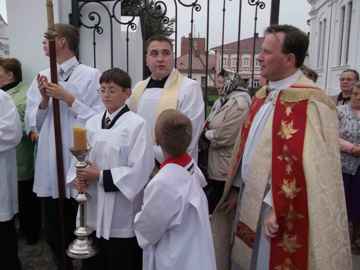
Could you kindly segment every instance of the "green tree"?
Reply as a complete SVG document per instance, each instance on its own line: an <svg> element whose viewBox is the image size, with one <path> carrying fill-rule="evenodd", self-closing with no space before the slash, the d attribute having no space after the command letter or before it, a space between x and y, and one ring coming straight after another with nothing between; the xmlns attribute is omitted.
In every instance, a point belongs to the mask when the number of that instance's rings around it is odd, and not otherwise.
<svg viewBox="0 0 360 270"><path fill-rule="evenodd" d="M164 14L164 8L160 5L156 5L156 1L152 0L124 0L122 3L122 15L127 16L139 16L141 21L142 31L143 35L143 39L146 40L152 35L159 34L169 36L174 32L174 24L175 20L171 18L168 22L164 21L166 14Z"/></svg>

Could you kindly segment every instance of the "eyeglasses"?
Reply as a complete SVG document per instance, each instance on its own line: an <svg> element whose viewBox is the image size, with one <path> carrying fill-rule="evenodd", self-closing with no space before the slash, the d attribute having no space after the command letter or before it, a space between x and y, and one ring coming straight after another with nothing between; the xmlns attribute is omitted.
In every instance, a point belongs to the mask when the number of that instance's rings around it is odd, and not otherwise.
<svg viewBox="0 0 360 270"><path fill-rule="evenodd" d="M97 90L98 94L103 95L103 96L107 94L111 96L112 96L116 95L119 91L113 88L111 88L107 89L101 88Z"/></svg>

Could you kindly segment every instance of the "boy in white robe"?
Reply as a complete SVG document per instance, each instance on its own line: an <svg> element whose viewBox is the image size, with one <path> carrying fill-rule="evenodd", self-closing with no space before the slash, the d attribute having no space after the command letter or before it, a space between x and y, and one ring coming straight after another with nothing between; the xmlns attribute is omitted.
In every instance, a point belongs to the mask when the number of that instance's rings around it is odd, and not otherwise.
<svg viewBox="0 0 360 270"><path fill-rule="evenodd" d="M21 266L18 255L17 239L15 225L15 215L18 211L17 184L16 155L16 145L20 142L22 135L22 131L18 113L10 95L1 90L0 91L0 240L0 258L2 266L1 269L7 269L20 270Z"/></svg>
<svg viewBox="0 0 360 270"><path fill-rule="evenodd" d="M74 238L74 234L77 209L77 202L70 197L70 187L65 187L65 197L63 201L63 213L64 219L60 219L59 210L60 205L59 194L54 127L53 98L59 99L59 112L60 116L63 160L64 172L67 172L71 164L72 156L69 150L73 138L71 130L74 125L83 126L89 118L104 110L98 94L100 70L79 63L76 56L78 50L80 34L77 28L68 24L54 24L57 35L55 40L56 58L58 73L58 84L50 83L50 69L48 68L42 71L36 76L27 92L27 99L25 115L25 124L28 135L33 139L38 134L33 191L42 200L44 231L45 240L50 247L59 270L73 270L72 262L67 256L63 262L64 249L63 240L66 248ZM49 57L49 47L48 40L44 38L43 43L44 54ZM59 224L63 224L64 232Z"/></svg>
<svg viewBox="0 0 360 270"><path fill-rule="evenodd" d="M68 175L68 182L75 180L75 186L80 191L85 191L90 194L87 206L87 225L95 229L98 246L100 250L96 256L83 262L83 269L99 269L106 270L119 269L138 270L142 269L142 252L135 238L133 222L135 214L140 210L143 190L148 181L154 165L154 157L151 140L144 120L139 116L129 110L125 102L130 95L131 80L128 74L117 67L104 72L100 78L101 87L99 91L102 101L106 108L104 113L98 114L88 120L86 124L89 144L92 148L89 156L90 166L83 169L78 169L75 176L75 170L73 166Z"/></svg>
<svg viewBox="0 0 360 270"><path fill-rule="evenodd" d="M164 154L165 160L161 165L160 170L145 188L143 205L141 211L135 216L135 233L144 255L143 270L216 270L213 242L209 221L207 200L201 186L204 178L200 170L192 159L186 152L191 140L192 127L189 118L176 110L170 109L161 113L157 121L155 132L156 139Z"/></svg>

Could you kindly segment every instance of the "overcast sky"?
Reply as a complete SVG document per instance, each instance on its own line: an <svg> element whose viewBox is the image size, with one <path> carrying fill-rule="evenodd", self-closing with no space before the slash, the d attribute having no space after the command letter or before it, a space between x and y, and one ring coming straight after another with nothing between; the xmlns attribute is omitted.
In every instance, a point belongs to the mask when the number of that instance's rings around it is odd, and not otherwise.
<svg viewBox="0 0 360 270"><path fill-rule="evenodd" d="M292 24L307 32L308 28L306 22L309 17L310 6L307 0L280 0L280 23ZM223 0L210 0L210 30L209 34L210 48L221 44L222 20L222 16ZM226 0L225 41L229 42L237 40L238 26L238 20L239 0ZM242 0L242 12L241 39L251 37L254 30L254 18L255 8L249 5L247 0ZM206 33L206 6L207 0L197 0L202 8L200 12L195 12L194 15L195 26L194 31L194 36L200 36L205 37ZM178 4L179 8L179 18L178 27L179 37L186 35L190 32L190 12L191 8L185 8ZM262 0L266 5L265 9L258 11L258 25L257 29L261 36L265 28L269 24L270 14L270 10L271 0ZM174 7L173 0L164 0L168 5L168 17L174 17ZM6 10L5 6L6 0L0 0L0 12L6 20ZM181 0L187 4L195 0Z"/></svg>
<svg viewBox="0 0 360 270"><path fill-rule="evenodd" d="M280 0L280 15L279 22L282 23L292 24L307 32L309 30L306 22L309 17L309 12L311 7L306 0ZM210 0L210 34L209 32L210 48L221 44L222 20L222 16L223 0ZM238 24L239 0L226 0L225 37L225 42L229 42L237 40ZM253 36L254 28L254 21L255 7L249 5L247 0L242 0L241 39L251 37ZM203 10L194 13L195 27L194 36L204 36L206 32L206 4L207 0L198 0ZM270 19L270 12L271 0L262 0L266 5L265 9L262 10L258 9L258 15L257 32L262 36L265 27L268 26ZM179 31L180 35L187 35L190 31L190 9L188 8L179 7L179 18L183 18L181 23L179 25ZM194 0L185 0L184 3L190 3ZM170 14L173 10L168 10Z"/></svg>

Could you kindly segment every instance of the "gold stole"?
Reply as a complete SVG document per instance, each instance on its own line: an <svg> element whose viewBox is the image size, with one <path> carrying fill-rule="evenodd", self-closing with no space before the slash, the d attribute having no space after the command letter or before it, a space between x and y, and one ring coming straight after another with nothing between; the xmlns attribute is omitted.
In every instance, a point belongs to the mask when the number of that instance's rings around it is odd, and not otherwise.
<svg viewBox="0 0 360 270"><path fill-rule="evenodd" d="M169 77L166 82L156 109L156 119L164 110L171 109L176 109L177 107L178 93L180 89L181 84L184 78L184 77L179 71L175 69L171 73ZM143 95L144 91L150 80L150 77L145 80L140 82L133 90L131 95L130 100L129 106L132 111L137 112L138 104L142 95Z"/></svg>

